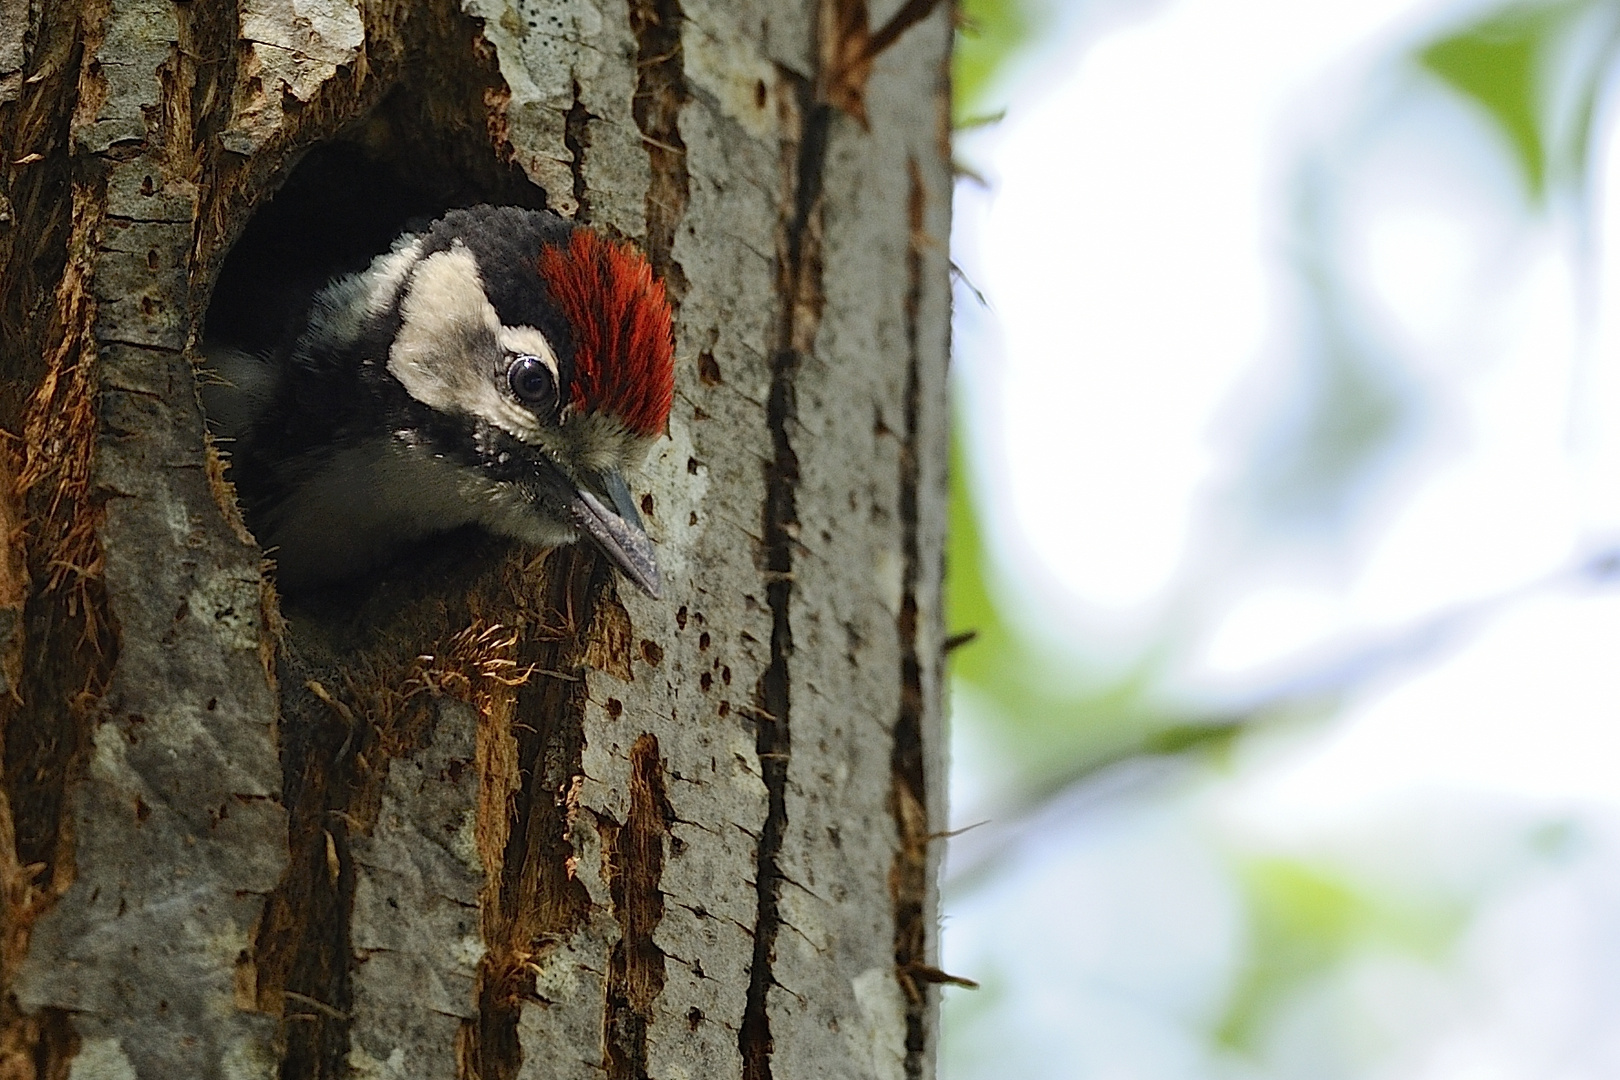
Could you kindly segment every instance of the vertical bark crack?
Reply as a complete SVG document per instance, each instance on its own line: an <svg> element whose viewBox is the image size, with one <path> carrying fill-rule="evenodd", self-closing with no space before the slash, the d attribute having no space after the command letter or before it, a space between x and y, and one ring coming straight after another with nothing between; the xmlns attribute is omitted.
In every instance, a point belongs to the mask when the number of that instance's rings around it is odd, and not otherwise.
<svg viewBox="0 0 1620 1080"><path fill-rule="evenodd" d="M684 55L681 37L684 15L679 0L629 0L629 24L638 44L638 81L631 112L641 133L652 172L646 197L647 249L653 265L677 311L689 284L673 253L676 232L685 215L689 196L689 179L685 144L679 130L679 111L691 99L684 69Z"/></svg>
<svg viewBox="0 0 1620 1080"><path fill-rule="evenodd" d="M648 1080L647 1036L654 1002L665 984L665 955L653 939L665 905L660 887L664 855L664 842L675 814L667 799L664 781L665 766L656 736L646 732L637 738L630 751L629 813L624 825L600 818L604 864L615 916L622 933L609 958L603 1033L608 1080Z"/></svg>
<svg viewBox="0 0 1620 1080"><path fill-rule="evenodd" d="M899 841L889 877L895 922L894 953L898 979L907 999L905 1072L909 1080L922 1080L927 1050L928 984L915 976L919 968L927 963L927 847L929 840L923 723L925 705L917 640L919 563L918 514L919 479L917 449L920 403L919 313L924 289L922 241L927 196L916 159L908 161L909 185L908 205L910 236L906 260L905 331L908 351L899 465L899 503L903 550L902 605L896 622L901 661L901 696L892 745L890 810L894 818Z"/></svg>
<svg viewBox="0 0 1620 1080"><path fill-rule="evenodd" d="M352 998L350 930L355 880L350 848L350 828L358 784L357 769L372 721L366 716L344 720L340 707L323 701L302 684L284 648L278 669L283 687L281 737L284 805L287 809L289 858L283 879L268 899L253 948L257 969L256 997L262 1010L283 1015L284 1052L278 1073L281 1080L309 1080L340 1077L346 1072ZM326 1009L291 1007L288 1000L321 1002Z"/></svg>
<svg viewBox="0 0 1620 1080"><path fill-rule="evenodd" d="M767 465L763 530L768 605L772 615L770 662L756 690L756 750L768 797L767 814L758 843L756 877L757 905L750 984L739 1039L744 1080L770 1080L773 1048L768 1003L777 933L780 927L779 898L782 879L779 858L787 821L786 792L791 746L792 579L798 528L796 493L801 474L792 436L797 423L796 381L804 357L812 347L822 308L821 194L832 111L806 80L786 72L783 100L792 104L798 138L785 145L790 214L783 222L779 240L777 293L782 305L767 411L774 455Z"/></svg>
<svg viewBox="0 0 1620 1080"><path fill-rule="evenodd" d="M576 205L574 220L583 224L589 224L592 216L585 173L586 150L590 147L589 121L596 118L583 104L579 82L575 80L573 84L573 101L565 116L564 135L564 144L570 155L570 171L572 178L572 192Z"/></svg>

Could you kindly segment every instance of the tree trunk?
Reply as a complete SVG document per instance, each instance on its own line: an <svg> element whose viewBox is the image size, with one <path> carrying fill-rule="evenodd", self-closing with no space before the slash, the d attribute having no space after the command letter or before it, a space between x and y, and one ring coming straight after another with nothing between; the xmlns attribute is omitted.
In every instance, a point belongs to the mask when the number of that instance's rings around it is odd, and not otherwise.
<svg viewBox="0 0 1620 1080"><path fill-rule="evenodd" d="M802 1078L931 1076L935 1040L935 869L941 806L940 678L948 304L948 4L712 0L312 0L0 0L0 420L7 473L0 497L0 797L0 1080L40 1077ZM279 601L205 429L193 363L205 319L254 319L267 292L349 255L326 242L360 219L474 201L543 204L644 245L677 305L677 394L668 434L633 483L660 551L665 599L634 594L584 550L537 554L488 541L427 557L346 594L295 607Z"/></svg>

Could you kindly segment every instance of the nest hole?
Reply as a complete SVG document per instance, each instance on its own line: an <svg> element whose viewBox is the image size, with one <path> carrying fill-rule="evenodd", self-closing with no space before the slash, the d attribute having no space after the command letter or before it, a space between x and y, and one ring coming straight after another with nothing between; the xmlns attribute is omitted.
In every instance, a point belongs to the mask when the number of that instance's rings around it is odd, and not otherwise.
<svg viewBox="0 0 1620 1080"><path fill-rule="evenodd" d="M403 233L419 230L450 209L486 203L546 208L547 193L492 149L478 85L448 94L441 85L399 88L365 116L299 155L272 196L259 202L220 265L204 322L204 353L226 348L269 358L285 355L306 323L315 294L336 278L363 270ZM509 545L471 529L427 540L384 567L311 593L282 597L284 613L320 624L323 637L343 624L375 626L405 605L467 584L487 558ZM253 507L243 504L244 520L254 528ZM222 417L209 416L217 435ZM221 445L229 469L230 445ZM204 386L205 409L212 397Z"/></svg>

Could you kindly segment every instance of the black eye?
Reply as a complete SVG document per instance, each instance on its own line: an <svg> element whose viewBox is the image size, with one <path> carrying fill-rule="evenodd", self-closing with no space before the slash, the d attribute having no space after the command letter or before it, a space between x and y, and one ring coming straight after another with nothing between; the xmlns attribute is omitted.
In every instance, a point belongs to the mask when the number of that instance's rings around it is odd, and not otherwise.
<svg viewBox="0 0 1620 1080"><path fill-rule="evenodd" d="M548 416L554 413L557 405L557 389L553 374L543 361L533 355L521 355L514 358L508 370L508 381L512 392L521 402L537 412Z"/></svg>

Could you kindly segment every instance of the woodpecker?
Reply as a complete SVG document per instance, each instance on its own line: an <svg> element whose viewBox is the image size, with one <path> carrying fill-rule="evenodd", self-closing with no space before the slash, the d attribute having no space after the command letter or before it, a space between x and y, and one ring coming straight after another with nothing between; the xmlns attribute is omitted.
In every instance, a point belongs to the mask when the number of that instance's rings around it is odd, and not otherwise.
<svg viewBox="0 0 1620 1080"><path fill-rule="evenodd" d="M470 525L541 548L586 541L600 551L631 581L656 599L661 585L653 549L624 477L665 430L673 396L673 318L665 290L641 252L546 211L484 205L450 211L420 231L404 234L359 273L336 278L314 295L303 320L282 345L262 353L205 343L204 408L224 444L249 525L275 561L278 585L286 592L305 592L379 567L422 539Z"/></svg>

